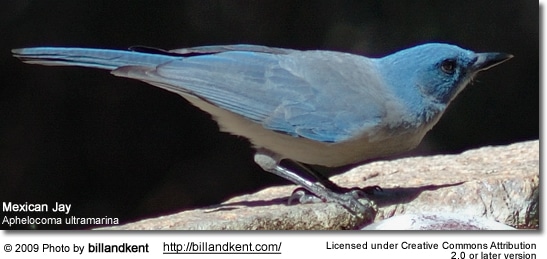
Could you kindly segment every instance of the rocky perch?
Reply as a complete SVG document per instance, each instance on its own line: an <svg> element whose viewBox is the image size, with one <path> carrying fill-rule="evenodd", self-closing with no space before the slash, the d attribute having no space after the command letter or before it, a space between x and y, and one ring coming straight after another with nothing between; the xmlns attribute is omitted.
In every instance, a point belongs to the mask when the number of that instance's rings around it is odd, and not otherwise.
<svg viewBox="0 0 547 259"><path fill-rule="evenodd" d="M539 229L539 139L505 146L487 147L471 150L455 155L442 155L406 158L389 161L379 161L363 165L331 178L334 182L347 187L359 186L363 187L377 185L383 188L383 192L376 192L370 198L375 204L375 219L359 218L349 213L342 207L336 204L326 203L287 205L287 199L294 189L294 185L283 186L268 188L258 192L233 198L219 205L177 213L118 226L98 228L102 230L327 230L360 229L374 222L373 226L385 219L404 214L415 215L461 215L471 218L492 221L519 229ZM431 229L454 229L449 227L437 226ZM471 229L490 229L474 225ZM400 225L397 229L410 229Z"/></svg>

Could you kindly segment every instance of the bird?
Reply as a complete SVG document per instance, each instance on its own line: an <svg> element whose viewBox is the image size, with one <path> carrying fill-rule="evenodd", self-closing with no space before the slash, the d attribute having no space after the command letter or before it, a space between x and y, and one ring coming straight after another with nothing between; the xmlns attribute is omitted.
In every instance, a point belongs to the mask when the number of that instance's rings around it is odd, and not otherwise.
<svg viewBox="0 0 547 259"><path fill-rule="evenodd" d="M500 52L477 53L448 43L426 43L403 49L380 58L327 50L299 50L247 44L201 46L169 50L135 45L126 50L70 47L36 47L12 49L13 56L26 63L53 66L77 66L109 70L113 75L139 80L181 96L191 104L211 115L222 131L247 138L255 149L254 160L263 170L287 179L323 201L338 203L355 215L362 215L369 208L361 202L353 189L339 187L324 176L312 170L307 166L340 167L404 152L415 148L438 121L454 98L473 80L478 73L511 59L513 55ZM282 161L293 161L297 168L286 166ZM302 173L310 174L316 179L308 180Z"/></svg>

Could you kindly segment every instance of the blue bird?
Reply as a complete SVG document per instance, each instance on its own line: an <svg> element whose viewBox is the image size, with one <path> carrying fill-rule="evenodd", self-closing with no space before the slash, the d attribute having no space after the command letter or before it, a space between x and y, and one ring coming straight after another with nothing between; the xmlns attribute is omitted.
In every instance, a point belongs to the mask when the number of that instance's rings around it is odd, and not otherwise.
<svg viewBox="0 0 547 259"><path fill-rule="evenodd" d="M280 163L285 158L299 165L304 164L335 167L387 156L409 150L417 146L425 135L438 121L449 104L480 71L488 69L513 57L503 53L476 53L450 44L430 43L409 48L381 58L372 58L340 52L316 50L304 51L253 45L207 46L169 50L135 47L127 51L101 49L45 47L13 49L13 55L26 63L59 66L80 66L110 70L113 75L140 80L180 95L193 105L210 114L218 123L221 130L248 138L256 149L255 162L265 170L292 181L325 201L337 202L358 216L367 209L353 193L332 183L325 177L312 172L319 182L312 182Z"/></svg>

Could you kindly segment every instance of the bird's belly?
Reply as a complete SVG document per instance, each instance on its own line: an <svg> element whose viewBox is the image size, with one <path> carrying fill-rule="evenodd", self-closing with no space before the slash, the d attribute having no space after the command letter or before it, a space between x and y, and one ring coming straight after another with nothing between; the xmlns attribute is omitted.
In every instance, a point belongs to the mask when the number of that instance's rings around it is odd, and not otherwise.
<svg viewBox="0 0 547 259"><path fill-rule="evenodd" d="M421 141L427 130L414 130L406 133L390 136L383 138L371 138L364 136L346 142L336 143L324 143L302 138L293 137L279 133L274 133L281 136L265 138L260 138L256 141L251 140L255 146L266 148L275 152L286 158L304 163L332 167L342 166L376 158L384 157L410 150L417 146ZM268 139L274 141L263 141Z"/></svg>
<svg viewBox="0 0 547 259"><path fill-rule="evenodd" d="M278 154L284 159L289 159L308 164L318 165L330 167L336 167L395 154L409 150L417 146L431 126L423 125L418 128L404 130L390 131L379 129L371 136L364 134L349 141L337 143L326 143L312 140L301 137L296 137L266 129L261 125L229 111L222 109L200 99L192 96L182 94L183 97L199 108L211 114L218 123L222 131L245 137L257 148L265 148Z"/></svg>

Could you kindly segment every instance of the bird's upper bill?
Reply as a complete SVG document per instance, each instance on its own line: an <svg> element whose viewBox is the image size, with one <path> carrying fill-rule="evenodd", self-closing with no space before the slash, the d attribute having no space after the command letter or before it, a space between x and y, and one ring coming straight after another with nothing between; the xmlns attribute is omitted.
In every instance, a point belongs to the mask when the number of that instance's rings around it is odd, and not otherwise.
<svg viewBox="0 0 547 259"><path fill-rule="evenodd" d="M477 59L473 65L473 67L476 72L486 70L497 65L502 63L512 58L514 56L511 54L491 52L487 53L477 53Z"/></svg>

